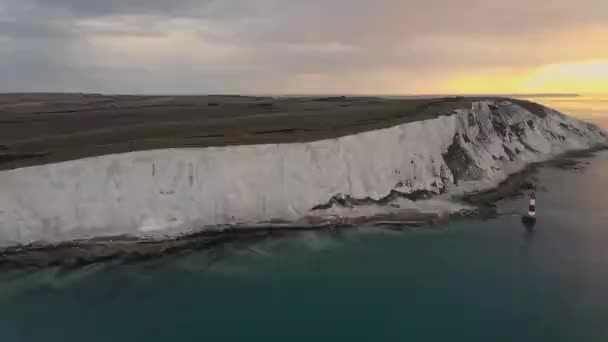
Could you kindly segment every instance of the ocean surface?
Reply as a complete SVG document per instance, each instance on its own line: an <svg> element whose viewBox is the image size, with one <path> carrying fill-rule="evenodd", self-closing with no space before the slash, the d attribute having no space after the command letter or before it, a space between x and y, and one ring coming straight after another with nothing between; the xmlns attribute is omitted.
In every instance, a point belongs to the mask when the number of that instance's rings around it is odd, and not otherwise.
<svg viewBox="0 0 608 342"><path fill-rule="evenodd" d="M539 172L538 223L532 232L522 226L519 214L527 209L527 198L515 198L499 202L500 217L485 221L460 220L440 227L409 231L394 231L365 227L335 232L296 233L287 237L249 242L232 243L197 253L130 265L102 264L76 270L50 269L33 273L15 272L0 274L0 340L4 342L25 341L357 341L608 341L608 152L590 159L590 165L581 170L568 170L546 167Z"/></svg>
<svg viewBox="0 0 608 342"><path fill-rule="evenodd" d="M76 270L52 269L35 272L0 272L0 341L88 341L409 341L608 341L608 162L608 151L590 158L585 169L571 171L546 166L539 171L538 222L534 230L528 231L521 224L519 214L527 210L527 198L512 198L499 203L500 216L490 220L459 220L443 226L418 230L395 231L368 227L332 232L297 233L281 238L227 244L193 254L169 257L144 263L122 265L113 263L95 265ZM582 108L573 99L537 100L557 102L553 105L566 113L602 122L602 117L593 110Z"/></svg>
<svg viewBox="0 0 608 342"><path fill-rule="evenodd" d="M528 100L540 103L558 110L563 113L580 119L595 123L604 129L608 131L608 95L594 94L596 95L584 95L573 97L537 97L527 98Z"/></svg>

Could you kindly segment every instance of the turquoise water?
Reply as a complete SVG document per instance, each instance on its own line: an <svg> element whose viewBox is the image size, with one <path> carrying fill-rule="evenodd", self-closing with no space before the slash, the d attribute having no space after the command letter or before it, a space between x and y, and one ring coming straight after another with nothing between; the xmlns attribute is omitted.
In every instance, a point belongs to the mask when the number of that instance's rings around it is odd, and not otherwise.
<svg viewBox="0 0 608 342"><path fill-rule="evenodd" d="M608 171L608 154L601 154L584 171L568 171L546 168L539 175L545 190L538 194L539 221L533 233L526 231L513 211L527 210L526 198L503 201L498 208L505 214L488 221L460 221L435 229L401 232L364 228L334 233L307 233L252 243L233 243L199 253L132 265L98 265L75 271L49 270L33 273L0 274L0 341L301 341L589 341L608 341Z"/></svg>

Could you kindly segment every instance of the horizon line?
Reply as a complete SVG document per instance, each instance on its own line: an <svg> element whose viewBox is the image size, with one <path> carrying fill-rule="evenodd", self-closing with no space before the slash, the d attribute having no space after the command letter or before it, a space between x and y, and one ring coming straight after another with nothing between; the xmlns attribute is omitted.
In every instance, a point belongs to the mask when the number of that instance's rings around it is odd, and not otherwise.
<svg viewBox="0 0 608 342"><path fill-rule="evenodd" d="M532 93L422 93L418 94L398 93L299 93L254 93L244 92L240 93L226 92L207 92L193 93L185 92L181 93L145 92L126 92L122 93L100 92L74 91L18 91L14 92L1 92L0 95L101 95L110 96L114 95L137 96L232 96L287 97L302 97L315 96L338 97L342 96L349 97L450 97L473 96L496 96L519 97L533 97L531 96L544 97L552 96L561 97L578 97L588 95L606 95L601 93L546 92Z"/></svg>

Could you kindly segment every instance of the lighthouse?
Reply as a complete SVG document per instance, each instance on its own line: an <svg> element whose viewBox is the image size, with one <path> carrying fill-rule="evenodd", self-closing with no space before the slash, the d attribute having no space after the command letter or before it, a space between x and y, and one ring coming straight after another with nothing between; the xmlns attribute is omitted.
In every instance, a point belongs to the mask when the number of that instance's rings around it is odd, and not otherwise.
<svg viewBox="0 0 608 342"><path fill-rule="evenodd" d="M527 215L522 216L522 222L526 228L530 231L535 226L536 222L536 196L534 191L530 195L528 211Z"/></svg>
<svg viewBox="0 0 608 342"><path fill-rule="evenodd" d="M536 197L535 192L532 192L530 196L530 200L528 212L528 217L534 219L536 218Z"/></svg>

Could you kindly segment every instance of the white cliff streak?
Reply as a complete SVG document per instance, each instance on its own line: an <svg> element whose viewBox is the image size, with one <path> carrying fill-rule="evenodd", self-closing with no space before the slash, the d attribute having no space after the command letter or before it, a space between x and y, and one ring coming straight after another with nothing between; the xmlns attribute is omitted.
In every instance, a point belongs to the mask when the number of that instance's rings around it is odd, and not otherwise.
<svg viewBox="0 0 608 342"><path fill-rule="evenodd" d="M135 235L178 234L215 225L242 223L257 223L275 219L295 221L312 214L311 209L328 201L338 193L357 198L382 198L394 192L407 194L419 191L446 196L495 186L509 175L531 162L541 161L570 150L586 149L607 142L606 136L598 128L548 109L545 117L534 114L509 101L477 101L470 110L460 110L452 115L334 139L307 143L237 146L213 148L156 150L104 156L0 172L0 244L7 245L42 241L49 242L121 234Z"/></svg>

